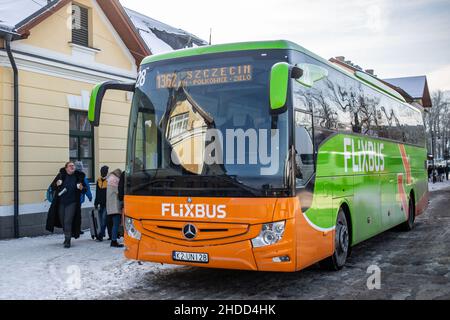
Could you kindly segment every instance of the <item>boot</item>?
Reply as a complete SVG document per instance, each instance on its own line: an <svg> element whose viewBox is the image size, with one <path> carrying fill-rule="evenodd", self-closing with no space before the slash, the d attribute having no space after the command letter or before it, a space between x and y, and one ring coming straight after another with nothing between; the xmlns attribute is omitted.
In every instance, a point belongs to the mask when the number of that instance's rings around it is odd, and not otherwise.
<svg viewBox="0 0 450 320"><path fill-rule="evenodd" d="M119 248L125 247L124 246L123 244L119 244L117 241L117 240L115 241L111 241L111 245L109 246Z"/></svg>
<svg viewBox="0 0 450 320"><path fill-rule="evenodd" d="M71 240L70 238L66 238L64 242L64 248L70 248L71 246Z"/></svg>

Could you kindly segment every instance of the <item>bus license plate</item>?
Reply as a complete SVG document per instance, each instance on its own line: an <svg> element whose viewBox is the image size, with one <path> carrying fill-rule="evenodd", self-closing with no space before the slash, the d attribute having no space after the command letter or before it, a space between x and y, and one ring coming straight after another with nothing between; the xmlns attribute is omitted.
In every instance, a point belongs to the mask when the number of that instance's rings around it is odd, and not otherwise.
<svg viewBox="0 0 450 320"><path fill-rule="evenodd" d="M173 260L178 261L190 262L203 263L207 263L209 262L209 258L208 254L204 253L194 253L184 252L174 251L172 257L173 255Z"/></svg>

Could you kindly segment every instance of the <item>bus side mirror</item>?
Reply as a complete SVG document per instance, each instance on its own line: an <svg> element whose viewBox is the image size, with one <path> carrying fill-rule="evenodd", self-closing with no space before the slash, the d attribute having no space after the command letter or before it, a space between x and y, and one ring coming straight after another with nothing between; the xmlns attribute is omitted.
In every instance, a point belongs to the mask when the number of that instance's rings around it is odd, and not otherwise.
<svg viewBox="0 0 450 320"><path fill-rule="evenodd" d="M300 64L296 66L303 70L303 72L302 76L296 79L296 81L305 86L309 88L311 88L314 84L314 83L319 81L327 77L328 77L328 70L320 66L312 64L304 63L305 64Z"/></svg>
<svg viewBox="0 0 450 320"><path fill-rule="evenodd" d="M287 108L286 104L288 91L289 79L299 79L303 74L303 70L299 67L290 65L285 62L281 62L274 64L271 70L270 79L270 114L280 114L286 112Z"/></svg>
<svg viewBox="0 0 450 320"><path fill-rule="evenodd" d="M90 101L89 106L88 118L91 123L94 127L98 127L100 123L100 118L101 110L103 99L105 95L108 90L116 90L130 92L135 92L135 83L127 83L115 81L108 81L103 83L102 83L95 86L91 93Z"/></svg>

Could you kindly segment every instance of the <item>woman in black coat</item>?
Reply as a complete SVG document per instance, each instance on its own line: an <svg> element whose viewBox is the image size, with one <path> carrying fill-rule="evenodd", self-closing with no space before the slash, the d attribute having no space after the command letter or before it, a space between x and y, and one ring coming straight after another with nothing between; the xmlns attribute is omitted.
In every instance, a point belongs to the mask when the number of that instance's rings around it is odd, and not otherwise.
<svg viewBox="0 0 450 320"><path fill-rule="evenodd" d="M53 181L51 185L54 195L53 200L48 213L46 228L49 231L53 233L55 228L63 228L65 236L64 247L66 248L70 248L70 242L72 237L78 239L81 233L81 205L80 198L82 193L86 193L88 187L85 183L85 173L75 170L75 166L73 162L68 162L60 171Z"/></svg>

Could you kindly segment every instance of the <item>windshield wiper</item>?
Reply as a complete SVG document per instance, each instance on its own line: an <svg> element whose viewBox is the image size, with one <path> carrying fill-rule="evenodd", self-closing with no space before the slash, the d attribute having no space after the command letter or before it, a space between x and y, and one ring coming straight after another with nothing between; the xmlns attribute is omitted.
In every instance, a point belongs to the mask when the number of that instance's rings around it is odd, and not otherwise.
<svg viewBox="0 0 450 320"><path fill-rule="evenodd" d="M156 178L158 179L151 180L136 186L132 188L134 192L138 191L151 186L157 183L166 182L171 182L171 183L175 182L175 179L171 178Z"/></svg>
<svg viewBox="0 0 450 320"><path fill-rule="evenodd" d="M234 186L239 188L255 196L257 196L262 192L256 188L250 187L237 180L237 176L227 175L201 175L197 177L212 179L214 179L212 180L218 179L224 182L229 183Z"/></svg>
<svg viewBox="0 0 450 320"><path fill-rule="evenodd" d="M159 183L163 184L162 188L163 187L170 189L172 188L169 184L177 183L177 185L181 183L183 185L190 181L197 182L206 182L207 184L211 184L211 188L216 189L220 189L217 183L227 184L237 189L245 192L253 196L259 196L263 193L271 192L272 188L270 185L264 185L262 189L251 187L246 185L242 182L238 180L236 175L230 175L222 174L220 175L191 175L169 176L158 177L147 175L147 181L142 183L135 186L131 186L132 192L136 192L148 188L155 189L154 185ZM188 186L189 184L185 185Z"/></svg>

